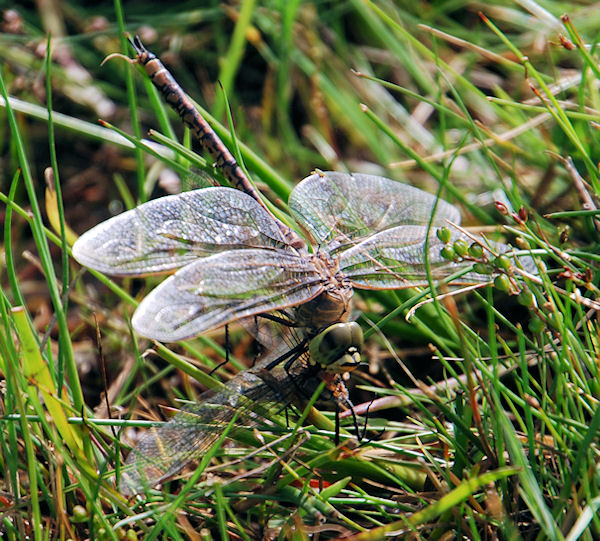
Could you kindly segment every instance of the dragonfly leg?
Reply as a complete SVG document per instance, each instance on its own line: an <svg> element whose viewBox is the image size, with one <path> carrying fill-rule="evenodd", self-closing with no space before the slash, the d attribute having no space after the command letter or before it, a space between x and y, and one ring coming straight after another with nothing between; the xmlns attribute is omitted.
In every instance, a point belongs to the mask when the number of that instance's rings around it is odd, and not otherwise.
<svg viewBox="0 0 600 541"><path fill-rule="evenodd" d="M334 442L335 446L338 446L340 442L340 408L338 403L336 401L335 410L335 429Z"/></svg>
<svg viewBox="0 0 600 541"><path fill-rule="evenodd" d="M336 446L340 444L340 403L336 401L335 406L335 435L334 442ZM350 411L352 416L354 428L356 435L356 437L359 442L363 439L366 428L361 435L358 423L358 419L355 413L353 404L349 403Z"/></svg>
<svg viewBox="0 0 600 541"><path fill-rule="evenodd" d="M360 442L364 436L364 431L361 435L358 423L358 419L354 410L354 406L352 404L350 408L350 409L353 421L354 428L356 435L357 440ZM366 428L366 423L365 425L365 430Z"/></svg>
<svg viewBox="0 0 600 541"><path fill-rule="evenodd" d="M225 353L225 360L213 368L208 374L212 376L219 368L228 364L230 359L230 348L229 329L229 325L225 325L225 341L224 345Z"/></svg>
<svg viewBox="0 0 600 541"><path fill-rule="evenodd" d="M290 369L292 365L300 356L306 352L307 348L307 339L304 339L298 344L296 346L267 365L266 369L270 370L277 366L283 362L286 361L284 366L287 373L291 376Z"/></svg>
<svg viewBox="0 0 600 541"><path fill-rule="evenodd" d="M374 399L372 399L367 407L365 414L365 421L362 433L358 439L361 445L368 443L373 440L370 438L366 439L366 434L368 421L369 417L369 411L371 406L374 402ZM377 437L381 436L385 431L385 427L378 432Z"/></svg>
<svg viewBox="0 0 600 541"><path fill-rule="evenodd" d="M299 325L290 318L285 312L281 312L283 315L283 317L272 314L265 313L263 314L259 314L259 316L265 319L278 323L287 327L298 327Z"/></svg>
<svg viewBox="0 0 600 541"><path fill-rule="evenodd" d="M257 338L256 341L256 351L253 357L252 361L251 366L254 367L257 361L263 353L265 348L259 338ZM258 316L256 314L253 318L254 322L254 333L253 331L254 336L259 337L260 335L258 320Z"/></svg>

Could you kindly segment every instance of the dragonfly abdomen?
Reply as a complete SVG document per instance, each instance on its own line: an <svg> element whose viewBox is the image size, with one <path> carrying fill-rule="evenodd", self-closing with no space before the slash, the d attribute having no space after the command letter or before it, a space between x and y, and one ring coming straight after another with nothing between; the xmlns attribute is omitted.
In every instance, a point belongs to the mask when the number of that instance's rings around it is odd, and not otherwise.
<svg viewBox="0 0 600 541"><path fill-rule="evenodd" d="M177 113L203 147L222 171L225 177L233 186L249 195L273 217L287 241L294 248L303 248L306 244L294 231L275 218L262 200L259 193L250 181L234 157L208 123L202 116L170 73L156 56L145 48L137 35L131 43L136 52L137 60L144 69L157 89L162 93L166 101Z"/></svg>
<svg viewBox="0 0 600 541"><path fill-rule="evenodd" d="M170 73L156 56L145 48L137 36L133 42L138 61L144 68L153 83L162 94L170 106L174 108L177 113L221 169L228 180L237 188L247 193L260 202L260 198L231 153L214 132L197 110Z"/></svg>

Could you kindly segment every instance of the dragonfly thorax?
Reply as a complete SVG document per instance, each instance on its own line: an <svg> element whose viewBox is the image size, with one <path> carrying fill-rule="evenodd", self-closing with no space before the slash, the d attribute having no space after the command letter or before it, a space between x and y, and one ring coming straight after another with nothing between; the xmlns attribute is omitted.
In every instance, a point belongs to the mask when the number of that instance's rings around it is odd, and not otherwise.
<svg viewBox="0 0 600 541"><path fill-rule="evenodd" d="M323 279L323 285L324 291L311 300L298 306L295 311L294 320L297 325L317 329L326 327L333 323L347 320L350 314L351 301L353 293L353 289L349 281L343 277L339 270L338 261L329 257L324 251L311 256L313 262Z"/></svg>

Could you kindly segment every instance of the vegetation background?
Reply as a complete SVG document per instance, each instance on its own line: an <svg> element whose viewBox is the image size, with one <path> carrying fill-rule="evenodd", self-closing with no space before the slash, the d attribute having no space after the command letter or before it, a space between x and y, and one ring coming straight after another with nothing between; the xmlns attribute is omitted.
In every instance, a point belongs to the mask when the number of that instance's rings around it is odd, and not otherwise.
<svg viewBox="0 0 600 541"><path fill-rule="evenodd" d="M545 1L434 2L290 1L96 3L52 0L3 5L0 33L0 196L3 227L0 313L0 530L6 539L308 539L404 537L418 539L597 539L600 535L599 407L597 297L599 158L598 3ZM329 426L306 425L294 453L287 455L268 430L259 442L249 430L237 445L212 449L209 469L186 475L137 500L126 501L115 489L113 472L144 418L164 418L159 403L177 407L180 399L194 399L205 387L195 381L223 360L224 342L220 332L168 348L136 339L128 325L134 305L158 280L117 281L80 271L67 250L75 236L112 215L170 191L204 185L219 174L203 158L167 141L173 138L198 151L174 114L166 110L141 71L118 58L101 63L111 53L131 54L123 34L139 34L210 117L228 145L233 129L243 160L260 189L283 211L291 187L315 168L366 172L387 176L436 192L459 206L468 226L534 253L541 266L538 279L523 279L507 274L493 287L420 307L407 323L405 316L418 301L416 292L362 292L355 297L362 327L370 332L364 356L370 367L353 377L353 400L358 404L379 396L368 415L369 435L359 448L336 446ZM252 342L237 330L232 336L234 361L214 374L224 380L253 361ZM162 132L159 142L175 149L175 157L166 163L141 148L149 127ZM280 432L295 435L283 419ZM113 126L98 126L99 117Z"/></svg>

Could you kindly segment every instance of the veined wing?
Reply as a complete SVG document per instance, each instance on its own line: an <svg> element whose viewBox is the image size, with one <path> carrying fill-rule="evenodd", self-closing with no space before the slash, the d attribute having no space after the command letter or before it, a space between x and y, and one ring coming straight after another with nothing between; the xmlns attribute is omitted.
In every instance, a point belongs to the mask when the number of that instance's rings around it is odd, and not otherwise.
<svg viewBox="0 0 600 541"><path fill-rule="evenodd" d="M413 225L396 227L376 234L343 252L339 259L340 270L352 283L355 287L369 289L398 289L428 285L426 266L425 242L428 230L426 226ZM444 259L440 253L444 245L437 237L435 231L429 230L428 258L433 279L436 283L472 266L471 261L454 262ZM472 272L467 273L452 281L449 285L461 285L481 283L490 281L490 276ZM488 247L496 254L509 253L510 247L500 243L495 243L479 238L483 245ZM474 240L462 232L454 231L450 243L461 239L471 244ZM518 259L528 269L533 263L530 257L526 256Z"/></svg>
<svg viewBox="0 0 600 541"><path fill-rule="evenodd" d="M209 256L221 251L244 248L273 247L285 248L287 244L273 218L249 196L237 190L223 187L210 187L156 199L101 223L81 236L73 247L73 257L83 265L108 274L120 276L134 276L165 273L186 265L199 258Z"/></svg>
<svg viewBox="0 0 600 541"><path fill-rule="evenodd" d="M253 368L240 373L220 388L203 394L197 404L189 405L161 427L149 429L127 459L121 480L120 490L127 496L151 487L177 472L190 461L200 458L215 442L228 424L237 414L236 425L252 427L280 412L292 402L298 402L298 392L310 395L319 383L308 364L295 362L292 376L279 366L270 371L265 369L266 359Z"/></svg>
<svg viewBox="0 0 600 541"><path fill-rule="evenodd" d="M154 289L140 304L133 317L133 326L139 334L161 341L170 342L191 338L209 329L224 325L238 319L303 303L313 298L323 291L325 279L310 259L286 250L248 249L244 250L231 250L198 260L182 268Z"/></svg>
<svg viewBox="0 0 600 541"><path fill-rule="evenodd" d="M402 225L427 225L430 220L436 200L435 196L416 188L379 176L333 172L317 172L306 178L295 187L290 196L289 207L295 219L309 234L316 245L330 245L326 250L334 252L339 246L348 247L359 242L369 236ZM443 200L438 199L436 213L433 222L433 226L447 225L448 219L456 224L460 223L460 214L457 208Z"/></svg>

